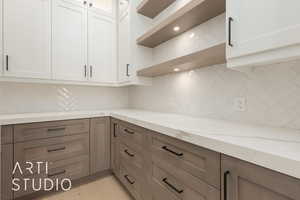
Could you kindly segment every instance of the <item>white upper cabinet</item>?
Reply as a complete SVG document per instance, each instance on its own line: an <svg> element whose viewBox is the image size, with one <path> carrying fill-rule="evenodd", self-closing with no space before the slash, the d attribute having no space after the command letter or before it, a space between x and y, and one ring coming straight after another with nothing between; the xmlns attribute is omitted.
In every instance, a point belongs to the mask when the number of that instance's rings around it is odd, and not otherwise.
<svg viewBox="0 0 300 200"><path fill-rule="evenodd" d="M115 21L110 17L103 15L97 13L89 10L88 25L88 52L89 74L89 80L96 82L104 82L108 83L117 82L116 52L116 30Z"/></svg>
<svg viewBox="0 0 300 200"><path fill-rule="evenodd" d="M115 9L114 10L115 5L114 0L90 0L89 2L89 6L91 9L92 10L101 10L106 12L112 15L114 13Z"/></svg>
<svg viewBox="0 0 300 200"><path fill-rule="evenodd" d="M84 1L68 0L53 0L53 8L52 43L52 61L53 75L54 79L63 80L82 81L87 80L88 76L87 55L87 5Z"/></svg>
<svg viewBox="0 0 300 200"><path fill-rule="evenodd" d="M268 64L281 61L286 61L300 57L300 7L300 1L265 0L264 1L258 0L227 0L227 6L226 10L227 20L227 36L228 40L227 45L227 58L229 67L234 67L250 65Z"/></svg>
<svg viewBox="0 0 300 200"><path fill-rule="evenodd" d="M51 0L3 0L3 40L4 76L27 78L39 78L46 79L51 78Z"/></svg>
<svg viewBox="0 0 300 200"><path fill-rule="evenodd" d="M2 25L3 19L2 21L2 16L0 13L0 76L2 76L3 70L3 50L2 46L3 48L2 37L3 39L2 34L3 33L2 28L3 26ZM0 9L2 12L3 8L3 2L4 1L0 0Z"/></svg>
<svg viewBox="0 0 300 200"><path fill-rule="evenodd" d="M130 46L130 18L128 2L127 0L120 0L119 3L119 22L118 41L119 43L118 48L119 54L118 52L119 58L119 68L118 66L119 71L118 76L118 80L121 82L125 82L130 80L130 63L131 59Z"/></svg>

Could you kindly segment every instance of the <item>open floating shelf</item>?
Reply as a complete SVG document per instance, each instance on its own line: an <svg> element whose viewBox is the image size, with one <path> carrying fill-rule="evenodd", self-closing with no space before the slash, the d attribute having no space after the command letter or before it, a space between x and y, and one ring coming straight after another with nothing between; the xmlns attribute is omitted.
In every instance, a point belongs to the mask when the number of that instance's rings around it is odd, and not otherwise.
<svg viewBox="0 0 300 200"><path fill-rule="evenodd" d="M160 13L166 8L174 2L177 0L143 0L137 8L137 12L147 17L152 18L156 17L159 13Z"/></svg>
<svg viewBox="0 0 300 200"><path fill-rule="evenodd" d="M174 72L174 68L179 68L181 72L182 71L185 71L197 68L213 65L218 64L222 64L226 62L225 51L225 47L226 49L225 43L221 43L223 44L216 45L206 49L187 55L167 61L163 63L157 64L140 70L136 73L140 76L149 77L154 77L172 73Z"/></svg>
<svg viewBox="0 0 300 200"><path fill-rule="evenodd" d="M225 12L225 0L192 0L170 16L165 19L160 23L152 28L140 37L137 40L137 44L152 48L153 48L164 42L169 40L186 31L200 24ZM172 29L176 26L180 26L180 30L176 32Z"/></svg>

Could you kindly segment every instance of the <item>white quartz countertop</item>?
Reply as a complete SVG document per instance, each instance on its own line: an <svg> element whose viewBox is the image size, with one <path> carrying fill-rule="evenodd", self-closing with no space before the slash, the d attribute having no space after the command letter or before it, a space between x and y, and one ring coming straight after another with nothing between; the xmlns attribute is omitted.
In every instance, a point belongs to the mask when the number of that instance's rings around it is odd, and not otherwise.
<svg viewBox="0 0 300 200"><path fill-rule="evenodd" d="M87 111L48 113L14 114L15 115L0 115L0 125L27 123L49 121L87 118L109 116L135 124L182 140L197 145L231 156L289 175L300 179L300 130L296 130L267 127L236 123L226 121L203 118L195 118L187 116L136 110L105 110L101 111Z"/></svg>

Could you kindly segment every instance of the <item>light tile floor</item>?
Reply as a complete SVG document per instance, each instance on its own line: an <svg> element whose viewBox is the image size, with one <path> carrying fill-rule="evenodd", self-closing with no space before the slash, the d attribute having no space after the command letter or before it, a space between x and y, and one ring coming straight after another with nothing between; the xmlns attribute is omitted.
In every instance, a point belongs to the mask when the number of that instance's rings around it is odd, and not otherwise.
<svg viewBox="0 0 300 200"><path fill-rule="evenodd" d="M116 178L112 176L108 176L103 178L87 184L81 185L72 189L71 190L67 192L63 192L36 199L34 200L132 200L132 199L125 190L116 179Z"/></svg>

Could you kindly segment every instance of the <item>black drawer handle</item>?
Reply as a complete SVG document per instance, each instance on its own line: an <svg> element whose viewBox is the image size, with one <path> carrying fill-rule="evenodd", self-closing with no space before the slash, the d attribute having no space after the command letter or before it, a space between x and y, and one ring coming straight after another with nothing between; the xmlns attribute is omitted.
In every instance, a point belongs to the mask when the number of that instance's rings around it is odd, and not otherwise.
<svg viewBox="0 0 300 200"><path fill-rule="evenodd" d="M128 130L129 129L124 129L125 132L129 134L134 134L136 132L132 131Z"/></svg>
<svg viewBox="0 0 300 200"><path fill-rule="evenodd" d="M49 149L48 152L49 153L53 152L66 150L66 147L62 147L54 149Z"/></svg>
<svg viewBox="0 0 300 200"><path fill-rule="evenodd" d="M129 175L125 175L124 177L132 186L135 182L136 181L131 181L129 177Z"/></svg>
<svg viewBox="0 0 300 200"><path fill-rule="evenodd" d="M167 151L179 157L183 156L185 154L181 153L178 153L170 149L166 146L163 146L162 149Z"/></svg>
<svg viewBox="0 0 300 200"><path fill-rule="evenodd" d="M164 177L163 182L169 186L169 187L175 191L180 194L184 192L184 190L180 190L178 189L166 180L168 179L166 177L165 179Z"/></svg>
<svg viewBox="0 0 300 200"><path fill-rule="evenodd" d="M131 157L134 157L135 155L128 152L127 148L126 150L124 150L125 153Z"/></svg>
<svg viewBox="0 0 300 200"><path fill-rule="evenodd" d="M224 180L223 178L224 184L224 200L227 200L227 195L228 197L227 192L227 179L229 174L230 176L230 171L226 171L224 174Z"/></svg>
<svg viewBox="0 0 300 200"><path fill-rule="evenodd" d="M53 129L49 129L46 131L50 132L63 131L67 128L51 128Z"/></svg>
<svg viewBox="0 0 300 200"><path fill-rule="evenodd" d="M113 135L115 139L117 137L116 133L117 129L117 124L115 122L113 125Z"/></svg>
<svg viewBox="0 0 300 200"><path fill-rule="evenodd" d="M66 173L66 170L62 170L62 171L51 174L48 175L48 177L51 177L61 175Z"/></svg>

